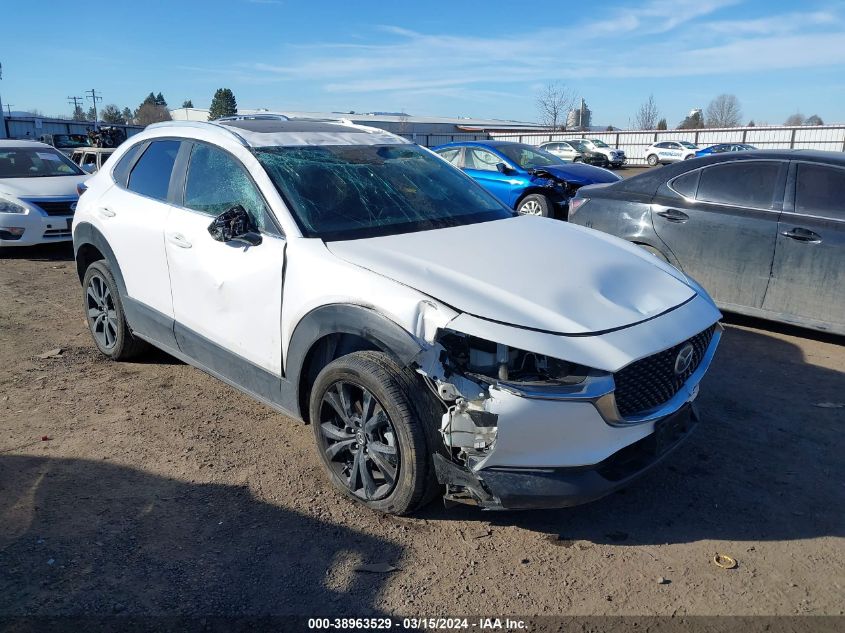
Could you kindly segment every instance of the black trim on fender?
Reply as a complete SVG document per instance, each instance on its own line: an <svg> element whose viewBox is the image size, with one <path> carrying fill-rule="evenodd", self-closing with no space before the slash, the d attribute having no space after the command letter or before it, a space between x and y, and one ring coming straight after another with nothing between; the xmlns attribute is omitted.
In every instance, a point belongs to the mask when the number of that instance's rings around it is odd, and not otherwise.
<svg viewBox="0 0 845 633"><path fill-rule="evenodd" d="M283 370L285 378L298 388L299 380L303 365L313 345L323 337L335 334L350 334L358 336L368 341L403 365L407 365L422 349L418 342L405 329L372 308L351 304L330 304L316 308L304 316L297 325L290 339Z"/></svg>

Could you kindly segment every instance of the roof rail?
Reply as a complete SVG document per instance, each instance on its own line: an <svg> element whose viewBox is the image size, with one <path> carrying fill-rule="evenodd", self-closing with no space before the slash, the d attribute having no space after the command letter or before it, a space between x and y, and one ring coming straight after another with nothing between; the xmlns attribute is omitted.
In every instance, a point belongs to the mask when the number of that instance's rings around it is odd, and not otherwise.
<svg viewBox="0 0 845 633"><path fill-rule="evenodd" d="M229 127L217 124L217 123L208 121L204 122L200 121L184 121L173 120L150 124L147 129L155 128L178 127L193 127L201 129L212 129L225 131L235 138L239 143L245 147L249 147L247 141L239 134Z"/></svg>

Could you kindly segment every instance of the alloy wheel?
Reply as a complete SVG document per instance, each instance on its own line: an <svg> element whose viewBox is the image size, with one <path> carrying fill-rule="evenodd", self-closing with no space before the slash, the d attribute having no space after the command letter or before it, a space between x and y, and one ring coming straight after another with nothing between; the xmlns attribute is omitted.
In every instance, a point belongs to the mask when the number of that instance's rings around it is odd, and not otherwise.
<svg viewBox="0 0 845 633"><path fill-rule="evenodd" d="M537 200L532 199L525 202L521 205L519 209L519 213L525 215L542 215L542 208L540 204Z"/></svg>
<svg viewBox="0 0 845 633"><path fill-rule="evenodd" d="M104 278L96 274L90 278L86 291L87 316L90 328L97 342L105 349L112 349L117 341L118 327L117 314L112 295Z"/></svg>
<svg viewBox="0 0 845 633"><path fill-rule="evenodd" d="M319 418L321 445L330 467L355 496L363 500L379 500L389 496L395 487L401 465L401 458L395 429L387 413L372 393L362 386L347 381L337 381L322 396Z"/></svg>

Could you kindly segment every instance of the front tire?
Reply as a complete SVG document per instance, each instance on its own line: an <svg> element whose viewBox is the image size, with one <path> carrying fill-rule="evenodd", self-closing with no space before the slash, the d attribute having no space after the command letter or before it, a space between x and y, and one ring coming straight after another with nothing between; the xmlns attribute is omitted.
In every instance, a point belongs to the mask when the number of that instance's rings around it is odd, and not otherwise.
<svg viewBox="0 0 845 633"><path fill-rule="evenodd" d="M115 361L127 360L142 354L148 347L147 343L133 335L126 321L123 307L117 285L108 265L103 259L91 264L86 271L83 280L83 302L90 333L97 347L101 353Z"/></svg>
<svg viewBox="0 0 845 633"><path fill-rule="evenodd" d="M400 366L387 355L379 352L363 351L343 356L326 366L317 376L310 396L310 419L321 461L333 484L348 497L376 511L398 515L408 514L428 503L439 489L435 475L432 456L436 445L436 409L414 373Z"/></svg>
<svg viewBox="0 0 845 633"><path fill-rule="evenodd" d="M529 194L522 199L517 206L517 212L521 215L532 215L545 217L549 217L551 205L548 198L540 194Z"/></svg>
<svg viewBox="0 0 845 633"><path fill-rule="evenodd" d="M647 162L650 167L654 167L658 165L659 163L659 159L657 155L652 154L647 157Z"/></svg>

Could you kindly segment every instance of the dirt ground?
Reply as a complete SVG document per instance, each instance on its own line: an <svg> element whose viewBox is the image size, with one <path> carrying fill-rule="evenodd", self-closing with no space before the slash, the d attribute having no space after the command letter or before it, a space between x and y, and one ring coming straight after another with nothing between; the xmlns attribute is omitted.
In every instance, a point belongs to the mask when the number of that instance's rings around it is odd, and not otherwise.
<svg viewBox="0 0 845 633"><path fill-rule="evenodd" d="M325 615L760 614L843 614L845 589L845 462L842 437L845 427L845 340L733 317L699 399L705 421L689 441L633 487L585 507L553 511L493 514L435 503L415 518L389 518L352 505L334 492L321 472L309 428L275 413L199 371L159 353L136 363L113 363L97 355L82 318L80 290L69 245L14 252L0 260L0 615L39 614ZM389 574L354 571L362 563L387 563L399 569ZM736 558L738 568L724 571L711 561L717 552ZM53 347L64 350L58 358L37 357Z"/></svg>

